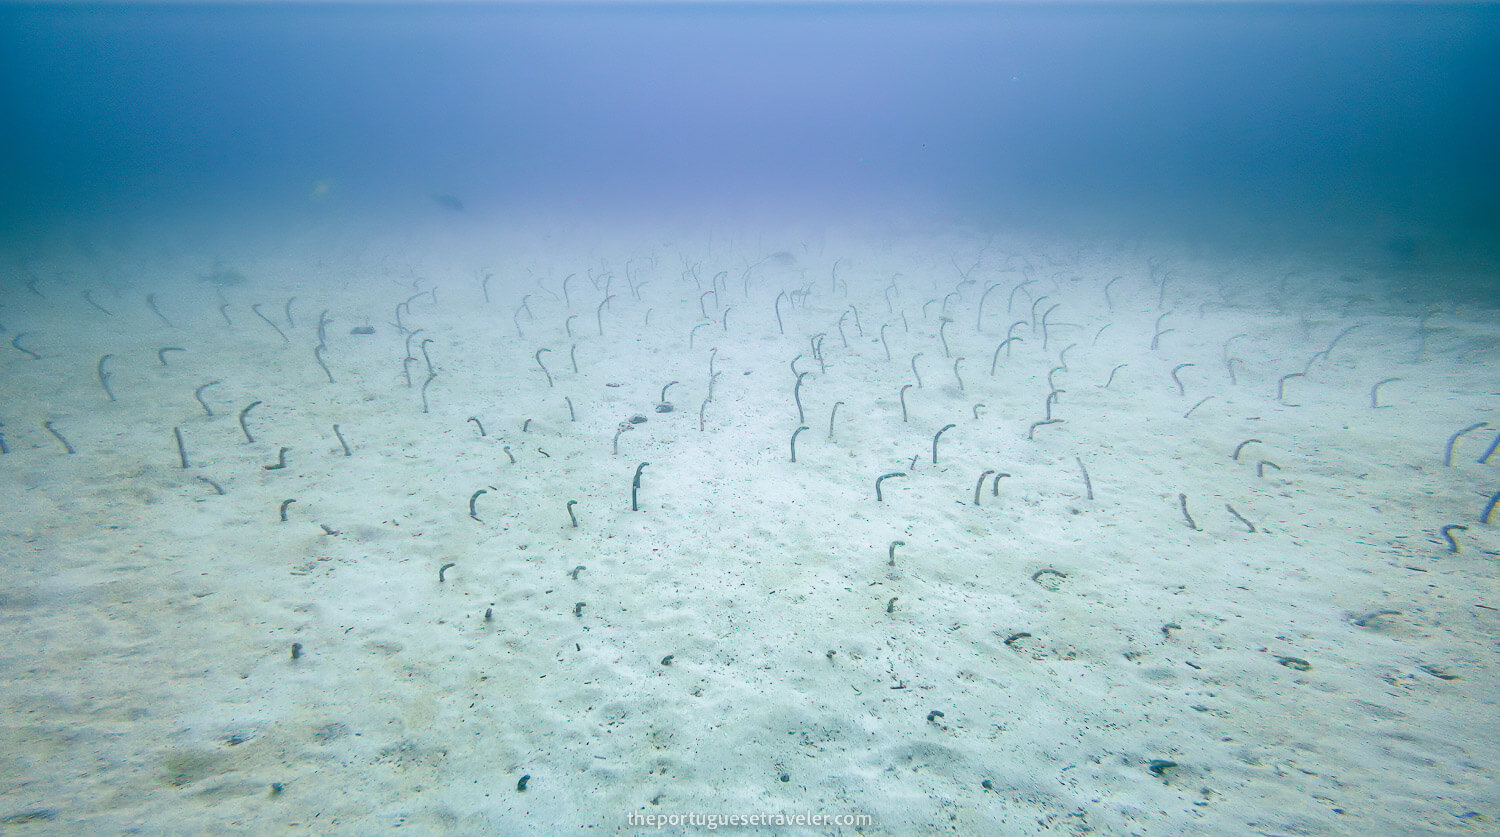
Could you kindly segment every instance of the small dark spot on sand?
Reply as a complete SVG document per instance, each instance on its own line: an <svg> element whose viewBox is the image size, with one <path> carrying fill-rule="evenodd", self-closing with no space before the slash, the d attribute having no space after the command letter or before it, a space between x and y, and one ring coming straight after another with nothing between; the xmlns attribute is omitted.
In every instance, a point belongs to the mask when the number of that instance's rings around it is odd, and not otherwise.
<svg viewBox="0 0 1500 837"><path fill-rule="evenodd" d="M245 276L238 271L217 263L210 274L198 277L200 280L223 287L243 284L247 281Z"/></svg>
<svg viewBox="0 0 1500 837"><path fill-rule="evenodd" d="M1171 761L1158 759L1150 761L1147 768L1149 772L1158 777L1162 777L1167 770L1178 767L1178 763Z"/></svg>

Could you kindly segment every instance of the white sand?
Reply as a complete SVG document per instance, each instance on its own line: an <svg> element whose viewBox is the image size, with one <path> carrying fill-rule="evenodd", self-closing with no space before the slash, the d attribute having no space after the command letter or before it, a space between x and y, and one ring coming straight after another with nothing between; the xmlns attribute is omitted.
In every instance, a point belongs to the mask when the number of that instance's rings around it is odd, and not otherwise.
<svg viewBox="0 0 1500 837"><path fill-rule="evenodd" d="M303 242L231 252L134 245L106 253L29 253L36 294L15 282L0 311L4 335L43 357L0 346L5 582L0 807L5 833L409 833L498 834L633 833L627 815L865 814L869 824L750 829L785 834L1480 834L1496 829L1496 528L1477 521L1500 475L1479 459L1500 425L1500 326L1493 309L1397 300L1377 268L1322 259L1213 257L1132 242L1053 240L1007 234L551 237L475 227L462 234ZM249 278L222 293L198 280L219 258ZM795 357L807 424L790 463ZM318 314L327 311L330 384L314 360ZM1029 428L1043 417L1052 373L1059 424ZM995 496L974 486L988 469L1009 473ZM1014 351L988 373L997 346L1016 321ZM1493 425L1462 437L1444 468L1448 436L1480 420ZM95 370L104 353L118 402L107 401ZM425 339L436 376L422 413ZM618 425L635 413L647 419L610 450ZM180 427L192 467L181 469L171 428ZM78 451L69 456L41 424L49 419ZM1464 523L1451 555L1436 530ZM631 480L643 461L638 512L631 511ZM287 344L249 308L254 303L289 336ZM174 328L146 308L152 293Z"/></svg>

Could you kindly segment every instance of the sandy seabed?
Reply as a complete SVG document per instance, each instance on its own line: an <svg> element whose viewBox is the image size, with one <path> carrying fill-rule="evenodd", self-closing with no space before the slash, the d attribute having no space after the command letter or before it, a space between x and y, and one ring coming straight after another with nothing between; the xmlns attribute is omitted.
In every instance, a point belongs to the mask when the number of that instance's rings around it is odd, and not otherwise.
<svg viewBox="0 0 1500 837"><path fill-rule="evenodd" d="M3 544L0 823L5 833L649 834L663 818L699 817L662 833L708 833L708 817L825 817L724 831L793 834L1481 834L1497 829L1496 526L1480 520L1496 489L1500 323L1493 308L1410 299L1373 268L1285 256L1232 259L1126 241L1055 240L1000 233L572 237L523 233L321 241L232 252L152 247L26 253L0 306Z"/></svg>

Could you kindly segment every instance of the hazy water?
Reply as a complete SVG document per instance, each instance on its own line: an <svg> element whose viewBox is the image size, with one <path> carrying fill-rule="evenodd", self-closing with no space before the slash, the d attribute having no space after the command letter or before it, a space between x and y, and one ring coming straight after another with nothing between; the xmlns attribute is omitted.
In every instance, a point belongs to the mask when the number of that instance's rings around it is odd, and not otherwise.
<svg viewBox="0 0 1500 837"><path fill-rule="evenodd" d="M1351 229L1397 263L1493 255L1500 216L1500 8L1492 5L816 5L663 4L659 5L328 5L0 6L0 217L11 238L137 218L293 217L335 201L344 212L441 213L431 195L451 195L470 213L525 212L539 206L631 218L759 210L831 217L875 209L1255 233L1263 239Z"/></svg>

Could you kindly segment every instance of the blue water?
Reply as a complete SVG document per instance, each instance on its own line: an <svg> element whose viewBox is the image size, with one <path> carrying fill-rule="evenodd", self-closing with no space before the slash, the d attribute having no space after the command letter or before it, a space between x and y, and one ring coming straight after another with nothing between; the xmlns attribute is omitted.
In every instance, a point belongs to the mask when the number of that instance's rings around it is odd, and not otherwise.
<svg viewBox="0 0 1500 837"><path fill-rule="evenodd" d="M828 220L879 212L1216 234L1268 242L1330 230L1363 232L1397 264L1439 259L1488 263L1500 245L1500 7L1492 5L1294 4L907 5L682 3L662 5L7 5L0 8L0 227L11 240L139 219L295 220L336 202L343 213L529 213L538 209L634 219L754 210Z"/></svg>

